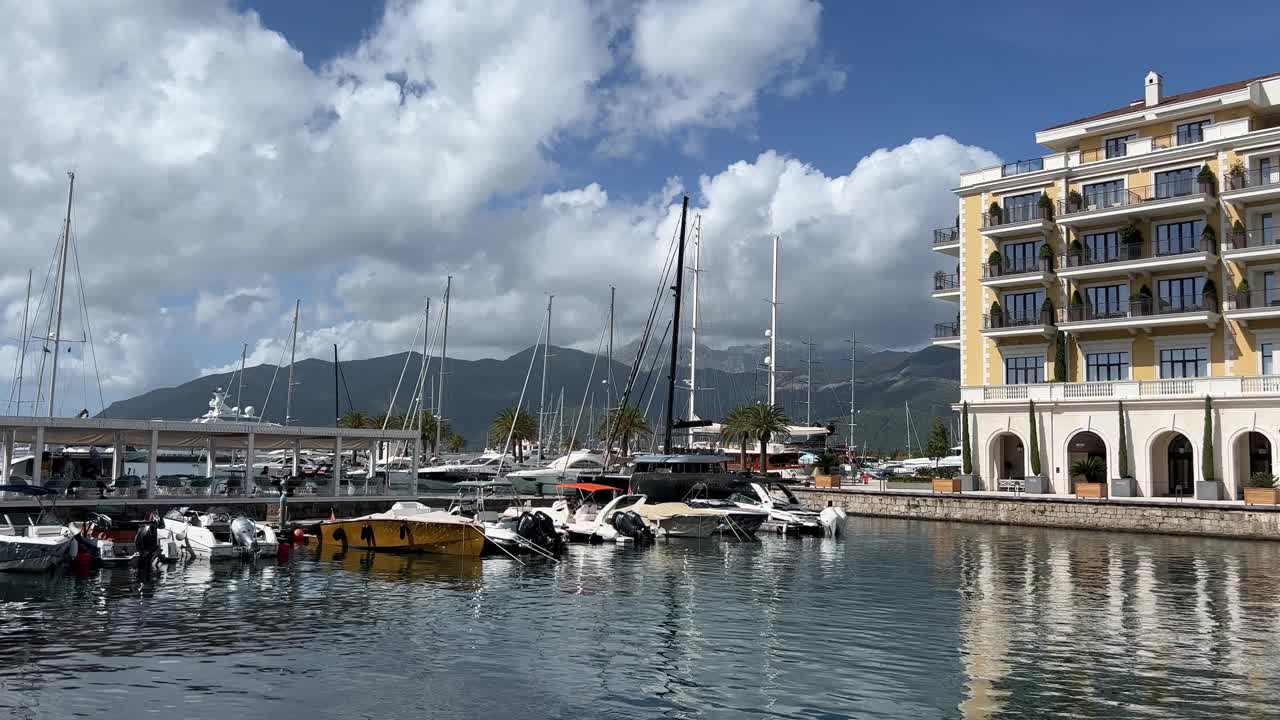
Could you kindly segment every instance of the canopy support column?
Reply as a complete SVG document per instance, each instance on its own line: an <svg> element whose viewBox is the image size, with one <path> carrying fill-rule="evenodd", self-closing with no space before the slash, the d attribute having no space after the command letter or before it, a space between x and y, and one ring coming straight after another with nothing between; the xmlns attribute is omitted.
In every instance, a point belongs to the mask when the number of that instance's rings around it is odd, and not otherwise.
<svg viewBox="0 0 1280 720"><path fill-rule="evenodd" d="M148 497L154 497L156 490L155 486L157 477L158 449L159 437L158 430L152 429L150 432L147 475L146 484Z"/></svg>
<svg viewBox="0 0 1280 720"><path fill-rule="evenodd" d="M216 445L214 436L210 435L206 438L206 467L205 478L213 478L215 471L215 461ZM209 487L212 489L212 482Z"/></svg>
<svg viewBox="0 0 1280 720"><path fill-rule="evenodd" d="M43 470L42 463L45 444L45 427L42 425L37 425L34 430L34 437L32 445L33 463L33 467L31 475L31 485L38 486L42 485L42 474Z"/></svg>
<svg viewBox="0 0 1280 720"><path fill-rule="evenodd" d="M254 496L256 489L256 480L254 468L255 444L255 433L249 432L246 439L246 452L244 468L244 478L243 483L246 496Z"/></svg>
<svg viewBox="0 0 1280 720"><path fill-rule="evenodd" d="M341 435L335 436L334 451L334 459L330 482L330 495L337 497L339 491L342 472L343 439Z"/></svg>
<svg viewBox="0 0 1280 720"><path fill-rule="evenodd" d="M125 469L124 456L124 445L121 433L117 432L113 434L112 479L121 477L124 473Z"/></svg>

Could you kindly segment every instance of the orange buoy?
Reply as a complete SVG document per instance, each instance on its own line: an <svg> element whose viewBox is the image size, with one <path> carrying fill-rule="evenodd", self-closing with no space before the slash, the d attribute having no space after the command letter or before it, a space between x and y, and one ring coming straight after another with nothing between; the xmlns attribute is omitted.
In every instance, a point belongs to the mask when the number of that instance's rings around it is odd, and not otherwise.
<svg viewBox="0 0 1280 720"><path fill-rule="evenodd" d="M300 545L305 544L305 534L302 528L295 528L292 534L294 544Z"/></svg>

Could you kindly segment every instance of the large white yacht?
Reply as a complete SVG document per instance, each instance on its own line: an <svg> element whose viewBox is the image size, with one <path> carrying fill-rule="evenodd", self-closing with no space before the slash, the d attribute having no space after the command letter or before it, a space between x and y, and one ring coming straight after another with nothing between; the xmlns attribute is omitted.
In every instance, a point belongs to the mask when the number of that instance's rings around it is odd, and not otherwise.
<svg viewBox="0 0 1280 720"><path fill-rule="evenodd" d="M557 494L557 484L577 482L582 476L594 477L601 475L606 469L604 452L595 450L577 450L558 458L542 468L519 470L506 474L517 492L531 494Z"/></svg>

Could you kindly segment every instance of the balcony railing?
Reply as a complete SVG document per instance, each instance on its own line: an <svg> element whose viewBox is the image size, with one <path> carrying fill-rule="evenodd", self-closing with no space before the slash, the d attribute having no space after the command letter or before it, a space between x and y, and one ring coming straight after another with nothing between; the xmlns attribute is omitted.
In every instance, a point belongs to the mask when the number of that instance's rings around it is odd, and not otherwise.
<svg viewBox="0 0 1280 720"><path fill-rule="evenodd" d="M949 274L938 272L933 276L934 284L934 292L960 289L959 274Z"/></svg>
<svg viewBox="0 0 1280 720"><path fill-rule="evenodd" d="M960 241L960 235L959 228L952 227L948 228L935 229L933 232L933 245L942 245L956 243Z"/></svg>
<svg viewBox="0 0 1280 720"><path fill-rule="evenodd" d="M938 323L934 325L933 339L938 339L955 338L960 336L960 323L957 321L950 323Z"/></svg>
<svg viewBox="0 0 1280 720"><path fill-rule="evenodd" d="M1169 181L1152 185L1133 188L1095 191L1083 193L1081 203L1073 203L1070 199L1059 202L1061 213L1065 216L1079 213L1134 206L1201 194L1214 194L1214 187L1212 183L1203 183L1193 179Z"/></svg>
<svg viewBox="0 0 1280 720"><path fill-rule="evenodd" d="M1261 309L1265 308L1274 309L1280 309L1280 289L1267 289L1255 290L1243 293L1237 292L1229 294L1225 309L1232 310Z"/></svg>
<svg viewBox="0 0 1280 720"><path fill-rule="evenodd" d="M983 264L983 280L1052 271L1052 263L1050 258L1044 257L1035 257L1031 258L1004 258L1000 263L990 264Z"/></svg>
<svg viewBox="0 0 1280 720"><path fill-rule="evenodd" d="M1000 215L993 215L985 212L982 217L984 229L1037 220L1052 219L1046 216L1044 209L1038 204L1002 208Z"/></svg>
<svg viewBox="0 0 1280 720"><path fill-rule="evenodd" d="M983 319L983 330L1012 329L1022 327L1034 327L1044 325L1054 325L1053 313L1045 311L1036 311L1034 312L1005 312L997 314L984 314Z"/></svg>
<svg viewBox="0 0 1280 720"><path fill-rule="evenodd" d="M1234 173L1228 172L1224 177L1224 191L1231 191L1280 185L1280 167L1268 167L1251 170L1241 173Z"/></svg>
<svg viewBox="0 0 1280 720"><path fill-rule="evenodd" d="M1262 375L1245 377L1212 377L1167 379L1147 381L1106 381L1075 383L1042 383L1018 385L962 387L961 400L965 402L997 402L1035 400L1035 402L1146 399L1201 399L1206 396L1217 398L1271 394L1280 395L1280 375Z"/></svg>
<svg viewBox="0 0 1280 720"><path fill-rule="evenodd" d="M1205 141L1205 133L1206 127L1200 127L1165 135L1155 136L1151 138L1152 150L1164 150L1187 145L1198 144Z"/></svg>
<svg viewBox="0 0 1280 720"><path fill-rule="evenodd" d="M1229 233L1230 246L1234 249L1240 250L1280 245L1280 228L1262 228Z"/></svg>
<svg viewBox="0 0 1280 720"><path fill-rule="evenodd" d="M1148 298L1144 297L1094 304L1073 305L1062 309L1059 314L1062 322L1081 322L1103 320L1116 320L1212 311L1216 311L1217 305L1216 298L1200 296L1177 296L1166 298Z"/></svg>
<svg viewBox="0 0 1280 720"><path fill-rule="evenodd" d="M1026 160L1022 160L1005 164L1001 166L1001 176L1006 177L1044 170L1044 157Z"/></svg>
<svg viewBox="0 0 1280 720"><path fill-rule="evenodd" d="M1142 259L1151 256L1144 243L1121 243L1116 246L1107 248L1095 253L1086 248L1079 251L1064 253L1059 256L1059 268L1076 268L1096 266Z"/></svg>

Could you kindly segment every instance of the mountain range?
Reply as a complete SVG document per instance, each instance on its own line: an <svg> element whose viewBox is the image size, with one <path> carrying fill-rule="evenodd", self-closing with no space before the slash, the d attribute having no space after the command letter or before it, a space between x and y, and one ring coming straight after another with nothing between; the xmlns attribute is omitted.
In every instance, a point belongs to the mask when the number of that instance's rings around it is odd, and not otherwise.
<svg viewBox="0 0 1280 720"><path fill-rule="evenodd" d="M935 416L954 425L952 407L958 396L959 354L949 348L927 347L917 351L876 350L859 353L855 399L859 413L853 436L855 444L882 451L906 449L908 405L912 420L912 447L920 448ZM294 424L328 426L335 423L335 384L339 415L353 408L374 415L405 413L414 395L422 357L415 352L343 362L336 384L333 362L311 358L295 363L295 387L291 411ZM541 406L541 353L528 348L505 359L447 360L443 413L453 429L464 436L473 450L483 447L491 420L504 408L516 405L524 385L524 407L535 414ZM269 421L283 422L288 369L266 364L245 369L243 381L231 374L207 375L175 387L156 389L112 404L101 414L106 417L141 419L191 419L205 413L215 388L228 388L232 404L239 397ZM851 364L846 354L815 348L811 409L806 413L807 372L805 347L780 345L777 400L795 422L831 423L843 437L848 435ZM610 400L607 368L612 367L613 385L621 392L630 374L631 366L577 350L551 346L547 368L546 422L550 424L563 396L565 435L569 435L579 406L583 408L578 438L588 437L588 423L598 425ZM761 349L743 346L719 350L699 349L696 410L699 417L715 420L738 404L764 400L768 390ZM645 408L652 425L659 428L664 413L666 382L665 357L654 363L652 348L641 363L629 403ZM428 406L433 402L438 380L438 358L428 364ZM687 379L677 389L676 417L687 417ZM615 351L615 357L634 357L635 344ZM585 384L596 366L589 390ZM679 377L687 378L687 368L682 367Z"/></svg>

